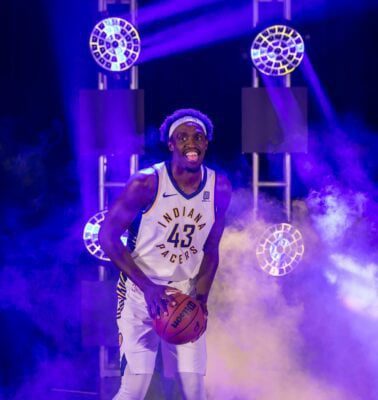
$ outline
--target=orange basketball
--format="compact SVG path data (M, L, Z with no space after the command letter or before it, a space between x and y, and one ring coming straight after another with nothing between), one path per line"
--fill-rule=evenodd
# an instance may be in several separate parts
M202 308L199 302L193 298L182 293L176 293L172 295L176 302L175 306L168 304L168 315L162 315L159 319L155 318L153 322L154 327L159 336L168 343L175 344L184 344L198 339L203 332L206 321Z

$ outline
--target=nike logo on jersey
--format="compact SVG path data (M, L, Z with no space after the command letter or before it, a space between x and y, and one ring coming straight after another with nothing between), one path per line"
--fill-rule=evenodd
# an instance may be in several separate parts
M178 194L176 193L172 194L168 194L164 192L163 195L164 198L168 197L175 196Z

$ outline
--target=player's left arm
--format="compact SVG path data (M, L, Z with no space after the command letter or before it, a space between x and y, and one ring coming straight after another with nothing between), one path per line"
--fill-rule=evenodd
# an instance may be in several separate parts
M217 175L215 190L215 221L213 225L204 247L204 254L200 269L196 279L196 298L201 302L206 314L207 312L207 301L212 284L215 276L219 261L219 246L225 225L225 216L230 202L232 190L229 180L223 175Z

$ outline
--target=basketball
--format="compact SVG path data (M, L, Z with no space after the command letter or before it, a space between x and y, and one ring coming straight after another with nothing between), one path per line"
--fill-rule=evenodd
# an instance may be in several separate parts
M162 314L160 318L155 318L153 322L154 327L158 335L167 342L173 344L184 344L198 339L202 334L204 330L206 321L204 313L200 304L198 301L191 297L182 293L176 293L172 295L176 303L175 307L168 303L167 307L168 315Z

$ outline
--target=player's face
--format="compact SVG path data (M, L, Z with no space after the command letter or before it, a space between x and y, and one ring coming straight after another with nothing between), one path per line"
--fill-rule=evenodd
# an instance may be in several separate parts
M208 145L208 141L205 133L200 126L192 122L188 122L178 126L174 131L168 143L169 150L173 152L173 161L178 163L184 167L192 169L196 169L202 164Z

